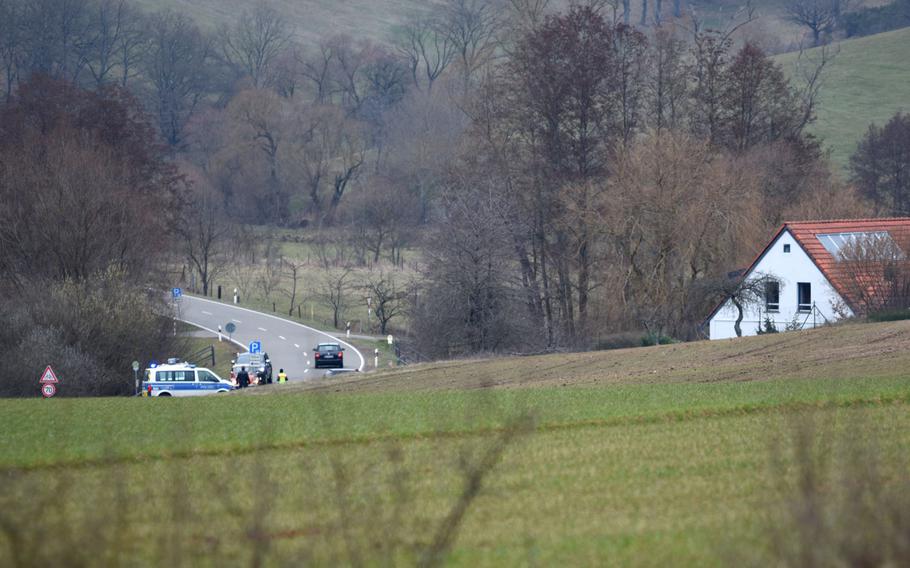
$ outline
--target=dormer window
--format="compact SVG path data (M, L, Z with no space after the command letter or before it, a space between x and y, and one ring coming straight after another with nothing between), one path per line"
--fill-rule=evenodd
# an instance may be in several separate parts
M783 252L786 253L790 253L791 251L791 245L789 244L784 244L783 247Z

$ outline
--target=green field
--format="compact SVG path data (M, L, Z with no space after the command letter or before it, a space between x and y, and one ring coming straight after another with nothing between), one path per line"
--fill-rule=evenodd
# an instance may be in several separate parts
M894 31L837 43L831 49L838 53L828 72L822 89L817 121L811 131L821 138L835 163L843 167L848 166L850 157L872 122L882 127L897 111L910 113L910 28ZM796 54L785 54L777 58L790 73L795 73ZM806 52L810 59L817 56L816 50Z
M850 325L781 336L598 353L620 372L608 381L598 359L573 367L556 382L546 379L565 357L517 359L447 365L449 384L420 390L418 382L439 380L430 366L381 375L390 387L383 390L370 378L365 392L325 393L273 389L274 396L233 395L195 399L0 400L0 421L5 431L0 452L0 566L20 557L23 565L95 564L161 565L411 564L492 565L725 565L738 561L758 565L774 561L779 550L771 544L772 527L784 526L802 466L798 441L808 422L815 431L810 454L827 465L818 483L833 495L834 481L858 462L846 449L857 442L873 457L882 480L898 481L910 446L910 376L906 375L910 323ZM508 388L476 388L496 377L502 361L520 369L537 368L543 382L526 381ZM732 363L781 358L782 362L745 378ZM707 366L702 372L675 374L680 365L698 360ZM816 371L787 359L801 355ZM655 374L635 372L649 360ZM864 358L871 353L886 362L877 366Z

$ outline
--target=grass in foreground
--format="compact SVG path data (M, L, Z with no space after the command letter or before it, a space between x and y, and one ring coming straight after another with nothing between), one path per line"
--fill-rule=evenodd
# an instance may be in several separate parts
M0 513L5 530L0 537L0 559L17 554L29 564L57 565L64 559L72 563L191 566L380 563L429 565L427 555L468 486L465 473L489 450L493 437L480 436L464 438L397 438L378 443L355 443L258 451L252 454L201 456L77 468L50 468L2 473ZM878 440L881 470L892 478L910 447L910 414L905 403L816 410L780 411L641 423L626 423L537 431L508 446L500 462L488 470L462 521L448 533L452 543L441 559L453 565L626 565L720 566L736 561L766 565L775 554L768 530L784 512L797 479L790 435L795 417L810 414L824 426L812 458L830 456L832 445L824 441L858 431L862 440ZM772 466L772 447L783 456Z

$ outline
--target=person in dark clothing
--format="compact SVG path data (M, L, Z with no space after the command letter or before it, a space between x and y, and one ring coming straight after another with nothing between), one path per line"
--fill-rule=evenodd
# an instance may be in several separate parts
M246 367L241 367L240 373L238 373L237 378L239 388L247 388L250 382L250 378L245 368Z

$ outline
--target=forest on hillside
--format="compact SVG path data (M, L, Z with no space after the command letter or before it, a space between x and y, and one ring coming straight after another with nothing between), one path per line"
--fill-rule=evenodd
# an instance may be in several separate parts
M144 354L172 350L166 306L148 286L169 287L178 276L204 295L226 280L280 304L292 316L305 301L326 305L337 328L364 294L377 302L375 332L395 331L416 359L596 348L702 337L701 322L714 304L730 293L730 273L746 264L782 220L909 214L907 180L893 178L906 158L888 152L909 127L899 114L891 129L870 130L850 184L835 175L817 139L808 134L830 52L804 58L792 79L745 32L756 19L747 5L713 28L689 13L640 26L623 21L621 3L591 1L553 12L544 0L448 0L426 15L408 20L385 42L328 33L314 45L301 45L277 4L255 1L218 29L202 28L187 15L170 10L149 13L127 0L0 0L0 201L9 205L0 212L0 313L9 324L0 330L0 360L13 369L18 361L53 352L74 375L88 376L83 393L119 393L115 375L134 356L121 348L125 341ZM305 245L307 257L287 257L281 244Z

